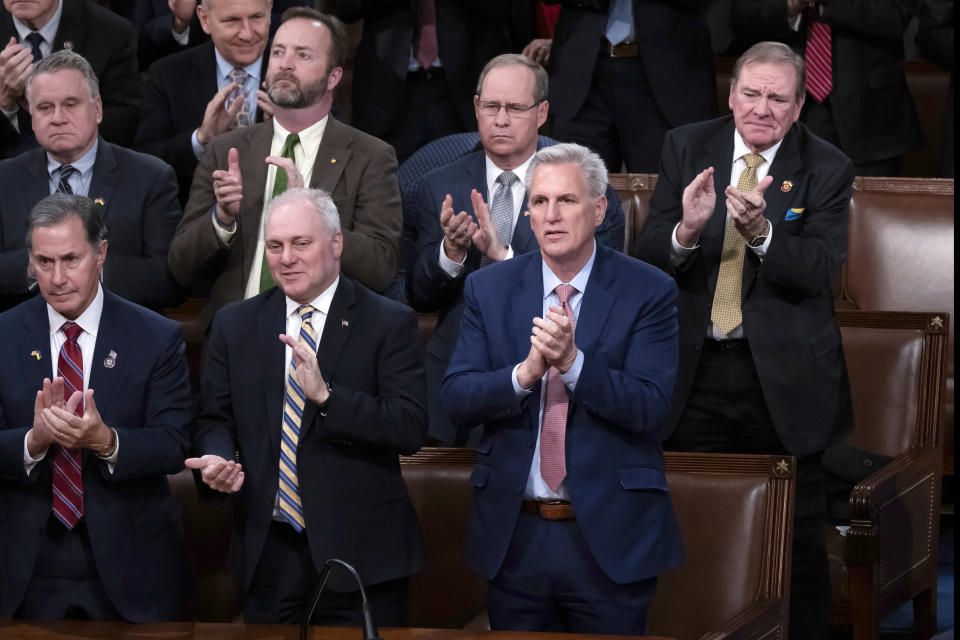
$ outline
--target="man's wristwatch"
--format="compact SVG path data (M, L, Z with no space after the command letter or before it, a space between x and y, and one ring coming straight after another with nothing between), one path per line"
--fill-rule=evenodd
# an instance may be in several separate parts
M747 242L747 245L752 248L757 248L762 246L767 239L769 234L770 226L769 220L765 220L765 222L763 230Z

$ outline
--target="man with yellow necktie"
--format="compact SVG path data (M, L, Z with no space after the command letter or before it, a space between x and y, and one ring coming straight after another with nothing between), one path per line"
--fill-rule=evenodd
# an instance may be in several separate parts
M667 134L649 218L641 233L637 254L675 277L679 288L680 357L671 415L663 431L666 449L732 453L789 454L798 457L791 595L790 638L825 638L830 589L824 534L826 503L820 460L823 451L851 431L851 403L840 333L834 321L832 283L846 255L853 166L844 154L796 122L804 102L805 73L804 60L784 44L767 42L752 46L734 65L729 101L732 116L678 128Z

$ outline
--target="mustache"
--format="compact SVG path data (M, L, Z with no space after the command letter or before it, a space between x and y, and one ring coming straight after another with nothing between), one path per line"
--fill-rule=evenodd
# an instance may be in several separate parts
M281 79L290 81L299 87L299 82L297 78L294 74L287 72L276 72L268 78L269 83L272 84Z

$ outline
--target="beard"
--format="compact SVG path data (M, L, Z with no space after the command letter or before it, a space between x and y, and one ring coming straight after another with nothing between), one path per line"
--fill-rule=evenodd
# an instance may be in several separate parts
M273 103L281 108L294 109L301 109L314 105L324 97L327 91L328 75L312 83L302 86L297 78L290 74L278 74L268 77L267 93ZM295 86L292 88L276 86L277 79L287 80Z

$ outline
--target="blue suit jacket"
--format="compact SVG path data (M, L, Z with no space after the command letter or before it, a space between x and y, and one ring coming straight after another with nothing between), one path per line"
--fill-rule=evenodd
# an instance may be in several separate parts
M109 250L103 273L103 284L125 299L155 309L180 304L186 291L175 282L167 264L168 250L181 215L174 173L168 165L152 157L107 142L100 138L88 194L91 199L102 199L101 213L108 229ZM0 309L10 308L35 292L28 289L33 281L27 277L28 254L25 245L25 221L30 210L42 199L50 195L46 152L39 148L0 162L0 239Z
M179 325L105 291L103 310L97 336L89 384L104 422L118 431L119 456L113 473L90 450L83 450L84 515L99 576L109 599L125 619L135 622L168 620L178 613L184 591L186 572L179 504L171 494L165 475L181 471L187 449L191 396ZM33 421L35 393L52 373L49 326L45 301L39 295L0 316L0 358L7 365L0 369L0 617L10 616L19 606L31 577L51 510L52 464L50 454L27 475L23 463L24 438ZM102 364L110 351L116 352L114 368Z
M435 331L428 344L426 364L430 418L429 435L447 445L454 440L454 429L436 402L437 393L458 336L463 309L462 291L466 277L480 267L482 255L476 247L470 246L463 270L457 278L451 278L440 268L438 260L443 233L439 220L440 207L446 194L452 195L454 211L464 210L474 215L469 193L476 188L489 204L484 151L475 151L444 167L429 173L422 179L416 207L413 216L416 227L416 242L412 268L407 278L408 303L420 312L438 312L440 316ZM618 251L622 250L624 235L624 216L616 191L607 186L608 205L606 219L596 231L596 241ZM528 206L525 195L510 243L516 256L538 250L539 246L530 226L529 218L523 214ZM554 140L541 137L538 147L554 145Z
M659 430L668 412L677 363L676 287L670 278L653 267L598 245L596 258L580 308L574 340L585 356L581 374L570 400L566 440L566 485L584 538L598 564L616 583L627 583L653 576L682 561L682 545L665 478ZM540 253L536 251L481 270L467 278L462 331L441 390L440 403L458 426L484 425L472 482L474 491L468 535L468 563L489 580L500 570L517 521L538 435L541 390L539 381L530 395L518 401L511 384L512 370L529 353L532 318L542 315L543 285Z

